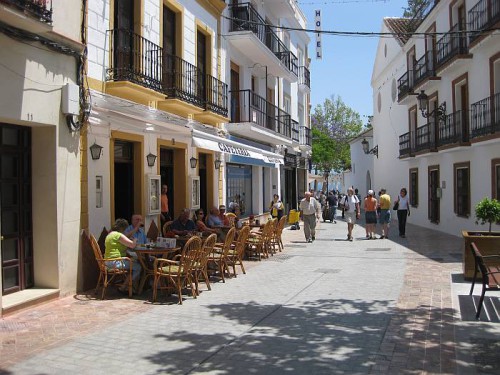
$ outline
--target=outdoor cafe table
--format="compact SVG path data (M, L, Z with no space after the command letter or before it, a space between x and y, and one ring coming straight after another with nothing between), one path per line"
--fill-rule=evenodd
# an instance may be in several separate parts
M133 250L136 254L142 268L142 273L139 285L138 294L141 294L148 277L154 277L154 272L153 263L149 258L149 256L167 258L181 250L181 247L166 248L160 247L148 247L139 245Z

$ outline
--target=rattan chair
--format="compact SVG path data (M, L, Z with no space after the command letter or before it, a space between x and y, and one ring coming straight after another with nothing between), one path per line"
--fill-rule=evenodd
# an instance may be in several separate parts
M216 272L218 272L223 282L225 282L225 275L226 270L229 275L229 268L228 270L227 260L228 254L231 249L231 245L233 242L236 233L236 229L234 228L230 228L226 235L224 243L219 243L215 245L212 252L208 258L208 265L214 265Z
M279 252L283 251L284 248L282 240L282 234L287 218L286 216L283 216L277 223L274 229L271 240L271 245L273 249L277 248Z
M163 226L162 231L162 235L165 237L167 237L167 234L170 230L171 224L174 222L172 221L167 221Z
M167 291L172 291L178 295L179 304L182 304L182 287L189 287L192 297L196 298L196 292L194 287L193 289L192 273L195 262L201 250L202 241L199 237L193 236L185 244L181 254L175 256L173 260L158 258L154 260L154 277L153 302L156 302L158 289L166 289ZM162 280L166 283L160 286Z
M199 260L195 264L193 271L194 280L197 292L199 296L199 280L203 279L207 286L208 290L211 290L207 268L208 259L213 250L215 244L217 239L217 234L213 233L203 242L201 256Z
M227 221L228 219L229 226L234 227L235 227L236 218L237 218L236 214L230 212L225 214Z
M252 232L247 240L246 253L248 257L257 257L260 261L264 256L265 258L269 257L269 250L272 234L274 223L271 219L264 226L260 233L254 233Z
M227 259L227 263L228 267L232 267L234 276L236 277L236 265L239 265L244 275L246 272L243 263L243 258L245 251L245 249L250 232L251 228L249 226L245 226L238 232L238 236L234 247L228 253Z
M122 277L125 279L120 285L124 287L127 282L128 294L130 298L133 292L132 283L132 268L133 260L127 257L107 259L103 257L101 250L94 236L91 233L90 238L90 242L100 271L98 281L95 290L96 295L101 284L102 288L102 292L101 299L104 299L106 289L108 285L116 281L115 279ZM129 268L118 268L115 266L110 266L106 265L106 261L118 261L121 260L129 260Z

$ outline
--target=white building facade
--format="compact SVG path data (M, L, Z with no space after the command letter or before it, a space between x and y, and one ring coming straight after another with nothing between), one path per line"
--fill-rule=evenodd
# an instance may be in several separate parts
M412 210L410 221L416 224L460 236L461 229L475 229L474 205L484 197L500 197L500 47L498 30L491 30L500 19L500 9L492 2L481 0L468 1L460 0L451 2L425 1L418 18L410 19L384 19L383 30L397 34L395 39L380 38L372 79L374 99L374 142L379 145L379 159L375 161L374 186L384 185L394 197L403 186L408 189ZM425 33L425 37L402 34L405 29L421 34Z
M80 186L80 141L77 129L81 126L79 85L83 78L80 70L84 48L81 38L82 28L82 8L68 2L11 1L0 3L0 75L3 89L0 93L0 217L1 239L0 315L14 311L34 301L70 294L75 291L79 272Z

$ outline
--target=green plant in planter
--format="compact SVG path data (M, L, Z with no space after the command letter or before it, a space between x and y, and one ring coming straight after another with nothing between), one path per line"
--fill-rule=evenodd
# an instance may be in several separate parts
M483 224L489 223L489 233L491 233L491 229L492 223L496 223L500 222L500 201L493 199L485 198L476 204L475 208L476 224L485 225Z

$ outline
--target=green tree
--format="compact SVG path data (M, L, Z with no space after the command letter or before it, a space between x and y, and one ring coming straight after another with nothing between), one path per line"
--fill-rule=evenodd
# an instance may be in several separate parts
M417 18L421 17L421 13L423 12L423 8L428 5L429 1L430 0L408 0L408 6L404 8L403 17L410 18Z
M332 95L331 99L325 99L323 105L318 104L311 116L312 140L312 164L319 170L324 172L337 171L339 172L350 167L351 163L350 158L350 146L348 142L351 138L355 137L362 129L362 122L359 114L344 103L340 97Z

